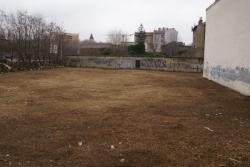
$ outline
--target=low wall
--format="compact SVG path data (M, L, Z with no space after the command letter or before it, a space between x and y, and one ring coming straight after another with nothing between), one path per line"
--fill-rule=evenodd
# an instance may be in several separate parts
M203 65L199 58L156 58L134 57L108 57L78 56L69 56L71 57L67 57L66 64L67 66L74 67L88 67L101 68L122 69L143 69L162 70L166 71L187 72L202 72L203 70Z

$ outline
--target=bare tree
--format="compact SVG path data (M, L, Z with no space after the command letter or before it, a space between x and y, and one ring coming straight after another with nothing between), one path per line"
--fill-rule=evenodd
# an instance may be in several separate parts
M108 39L106 40L116 46L119 46L127 42L128 42L128 34L125 33L121 30L115 30L111 31L108 35Z
M38 66L55 65L61 63L62 55L63 32L63 28L54 23L47 23L42 17L30 15L25 11L18 11L13 14L8 14L4 11L0 11L0 37L1 41L4 40L8 42L8 46L4 48L6 51L10 52L12 56L17 60L17 65L19 69L29 69L34 67L32 66ZM56 43L58 47L58 52L55 54L50 52L51 46L52 43Z

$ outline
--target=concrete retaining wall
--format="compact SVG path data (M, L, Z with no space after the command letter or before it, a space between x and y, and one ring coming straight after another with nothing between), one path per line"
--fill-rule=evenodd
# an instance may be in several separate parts
M70 56L72 57L67 57L67 61L66 62L67 66L74 67L88 67L101 68L122 69L145 69L160 70L169 71L190 72L202 72L203 66L199 59L197 58L156 58L134 57L98 57L88 56L90 57L84 56Z

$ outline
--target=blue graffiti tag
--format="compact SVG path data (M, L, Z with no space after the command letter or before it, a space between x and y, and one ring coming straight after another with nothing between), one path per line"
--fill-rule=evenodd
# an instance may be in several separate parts
M245 83L250 84L250 73L249 69L242 67L236 67L235 69L229 68L221 68L221 66L211 67L211 72L210 72L212 77L216 79L223 79L223 80L228 82L231 81L240 81Z
M219 79L221 75L220 74L221 70L221 66L215 66L217 67L213 67L211 71L211 76L214 78Z

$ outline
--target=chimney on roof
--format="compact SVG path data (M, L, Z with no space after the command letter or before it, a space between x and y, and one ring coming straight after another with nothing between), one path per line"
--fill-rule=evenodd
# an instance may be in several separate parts
M202 24L203 22L203 18L201 17L200 16L199 24Z

